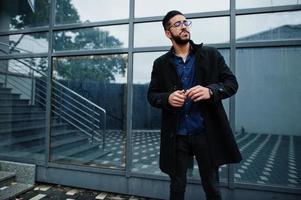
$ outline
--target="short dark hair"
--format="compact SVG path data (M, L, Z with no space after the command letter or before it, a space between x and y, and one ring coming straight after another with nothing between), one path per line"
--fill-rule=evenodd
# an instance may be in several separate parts
M181 12L176 10L171 10L173 11L169 11L164 17L162 21L162 24L164 28L164 30L167 30L170 24L169 21L170 19L177 15L182 15L184 16Z

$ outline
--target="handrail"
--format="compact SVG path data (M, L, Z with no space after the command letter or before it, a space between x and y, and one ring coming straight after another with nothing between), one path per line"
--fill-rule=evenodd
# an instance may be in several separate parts
M71 107L79 111L81 111L78 107L74 106L75 105L68 102L69 101L61 100L67 103L66 104L70 105ZM84 114L88 116L88 117L92 117L91 114L84 112ZM89 107L88 109L95 114L95 111L90 109ZM88 122L88 123L92 123L86 119L82 119ZM57 102L58 100L54 98L54 101ZM56 95L55 93L54 96L58 97L57 93ZM96 112L97 115L100 116L99 113ZM77 112L75 114L80 116ZM100 121L96 119L98 123L99 121L100 123ZM63 104L62 106L64 106Z
M91 101L85 98L72 90L68 88L62 84L55 80L52 80L62 87L73 94L89 103L99 109L102 110L103 113L106 113L106 110L100 107Z
M20 48L15 46L13 49L14 49L26 52L32 55L33 53L30 51ZM7 47L11 47L11 46L5 43L1 42L0 41L0 45L7 46ZM8 52L4 52L7 53L8 55ZM2 51L4 51L3 49Z
M102 133L103 139L103 148L105 147L105 143L106 121L106 110L72 90L56 80L52 80L54 84L65 90L70 94L64 93L59 89L56 87L54 87L55 90L59 92L63 95L63 98L68 98L79 105L91 112L95 115L96 113L99 117L100 116L98 112L94 110L96 109L103 113L103 119L104 117L103 124L103 135ZM93 141L94 137L97 141L100 141L100 139L94 136L99 134L98 133L95 129L95 128L99 128L102 126L93 125L92 127L82 123L82 122L65 112L63 111L65 115L66 115L76 121L83 126L89 129L93 134L88 133L87 131L73 123L65 117L63 116L59 113L54 110L53 112L55 113L72 125L76 127L83 132L91 137L92 141ZM33 71L39 74L44 78L48 78L48 76L42 72L34 68L27 63L22 61L21 60L12 58L14 60L20 63L21 63ZM13 48L19 50L33 54L32 52L16 47ZM85 112L87 111L81 111L85 114L90 118L93 118L90 113ZM78 107L73 104L69 102L67 103L76 109L80 109ZM1 42L0 41L0 45L2 45L10 47L11 46L5 43ZM46 87L38 81L36 82L45 89ZM88 121L90 125L92 122L86 119L83 119L83 117L79 116L83 120ZM35 88L39 90L44 94L46 94L46 92L38 88ZM5 52L3 53L7 54L10 53L5 51L1 49L0 49L0 51ZM62 105L65 109L70 110L70 108L65 107L67 106ZM14 73L10 73L7 71L4 73L14 75ZM41 102L41 101L37 102L43 106L45 105ZM46 97L41 97L41 95L35 94L37 95L42 99ZM97 124L98 122L99 124L101 120L96 119ZM42 79L38 79L45 83L47 82ZM85 104L82 103L85 102L89 104L89 107ZM57 105L53 103L53 106L57 107ZM20 72L21 71L15 70L16 72ZM27 78L32 78L31 76ZM57 96L57 94L53 95ZM74 97L70 96L73 95ZM92 107L93 109L89 108ZM75 99L78 98L80 99ZM82 101L84 102L79 102Z

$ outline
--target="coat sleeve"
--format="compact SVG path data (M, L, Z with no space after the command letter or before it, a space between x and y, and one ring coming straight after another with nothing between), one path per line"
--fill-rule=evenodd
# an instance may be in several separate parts
M168 102L169 95L172 93L169 91L164 91L164 87L165 88L163 84L164 80L162 80L162 75L160 72L160 67L163 67L159 65L157 60L156 60L153 65L153 67L151 75L151 79L148 90L147 95L148 102L153 106L159 108L170 110L172 110L172 107Z
M210 84L205 87L207 87L211 89L213 93L212 101L215 102L219 101L223 99L228 98L235 94L237 92L238 88L238 84L235 76L231 71L225 62L224 58L223 57L217 49L214 49L214 55L217 62L218 78L218 82L216 83Z

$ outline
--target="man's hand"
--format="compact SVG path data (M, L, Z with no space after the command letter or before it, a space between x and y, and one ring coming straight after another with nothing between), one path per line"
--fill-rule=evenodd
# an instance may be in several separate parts
M168 100L169 104L175 107L182 107L184 103L186 98L185 93L185 91L183 90L178 90L174 92L169 95Z
M195 86L186 91L185 94L186 97L189 98L195 102L202 100L205 100L210 99L210 95L209 88L208 88L198 85L199 86Z

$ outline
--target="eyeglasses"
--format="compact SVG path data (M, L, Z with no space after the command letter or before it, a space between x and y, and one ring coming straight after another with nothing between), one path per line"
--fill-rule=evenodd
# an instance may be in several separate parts
M178 21L173 24L174 25L169 26L169 28L173 27L178 28L182 27L184 25L186 27L190 27L192 23L191 21L185 20L183 21Z

